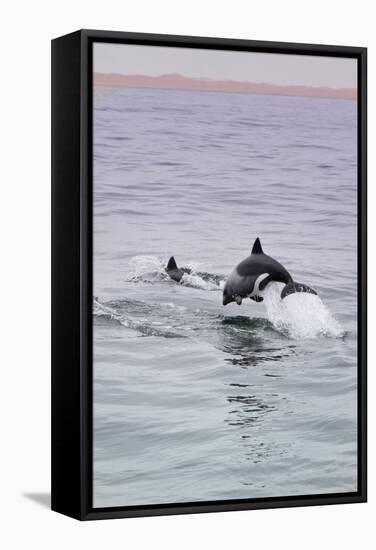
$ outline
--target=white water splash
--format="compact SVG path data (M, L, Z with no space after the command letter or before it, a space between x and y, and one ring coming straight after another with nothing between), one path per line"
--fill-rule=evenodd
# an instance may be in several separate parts
M200 275L193 273L185 273L182 278L180 283L185 286L196 288L203 290L209 290L209 291L222 289L224 285L224 281L220 281L219 283L208 280L204 280Z
M264 302L266 309L268 318L277 330L286 333L291 337L297 339L309 339L324 336L328 337L339 338L344 336L344 331L337 320L333 316L319 296L307 293L294 293L282 300L280 296L283 285L277 284L269 285L264 295Z
M168 277L165 268L167 262L164 262L160 259L154 256L143 255L139 255L132 258L129 263L130 270L126 275L126 280L130 280L139 279L152 282L153 279L164 277L167 279Z

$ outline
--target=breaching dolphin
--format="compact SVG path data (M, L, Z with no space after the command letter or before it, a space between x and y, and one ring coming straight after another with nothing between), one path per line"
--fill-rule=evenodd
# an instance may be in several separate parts
M183 269L179 268L178 267L175 260L173 256L169 259L169 260L167 265L165 269L170 278L177 282L180 282L185 272Z
M275 282L286 283L281 293L282 299L291 294L297 292L305 292L317 295L315 291L306 285L294 281L288 271L277 261L264 253L259 238L257 238L254 243L252 250L251 255L238 264L226 281L223 292L223 306L235 301L239 306L243 299L248 297L254 301L259 302L263 300L262 293L270 282Z

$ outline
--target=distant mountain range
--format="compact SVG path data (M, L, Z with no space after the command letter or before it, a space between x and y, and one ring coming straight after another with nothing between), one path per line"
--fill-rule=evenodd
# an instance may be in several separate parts
M303 96L353 99L357 99L357 90L353 88L344 88L314 87L299 85L281 85L243 81L221 80L214 80L199 78L191 78L183 76L179 74L168 74L159 76L131 75L99 73L94 73L94 85L111 86L161 88L174 89L229 92L236 92L260 94L283 95Z

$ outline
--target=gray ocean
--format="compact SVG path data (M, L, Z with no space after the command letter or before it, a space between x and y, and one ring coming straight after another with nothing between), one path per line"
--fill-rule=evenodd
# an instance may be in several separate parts
M119 506L347 492L357 490L357 308L356 195L357 173L356 138L356 100L156 89L96 87L94 94L94 471L93 493L95 507ZM319 296L299 293L280 300L281 285L276 283L267 288L262 304L245 299L242 305L222 305L222 290L227 274L250 253L256 236L260 238L265 252L281 262L297 281L309 284ZM171 255L187 272L179 284L170 279L164 269Z

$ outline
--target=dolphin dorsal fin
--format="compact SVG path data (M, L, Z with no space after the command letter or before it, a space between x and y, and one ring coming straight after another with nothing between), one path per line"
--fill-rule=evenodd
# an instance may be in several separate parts
M256 238L255 242L254 242L252 250L252 254L263 254L263 251L260 240L259 238Z
M169 271L170 270L177 270L178 268L175 260L173 256L169 259L166 269Z

